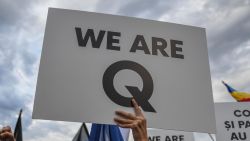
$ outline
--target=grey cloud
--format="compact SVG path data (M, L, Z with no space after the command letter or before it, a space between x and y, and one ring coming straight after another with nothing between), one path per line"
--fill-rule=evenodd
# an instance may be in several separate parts
M14 123L14 111L17 110L20 105L22 105L19 97L16 96L15 84L17 84L17 78L11 73L13 70L14 66L11 58L14 58L14 53L7 48L3 48L2 45L4 45L6 41L7 40L1 40L0 43L0 51L2 55L3 53L3 57L1 57L0 70L0 96L1 94L0 101L0 116L1 122L10 121L12 122L10 123Z
M245 14L245 15L236 21L232 21L235 23L230 26L229 26L224 30L216 35L215 35L209 39L211 48L210 47L210 51L212 59L217 59L222 54L227 54L227 53L232 51L243 43L247 42L250 38L250 26L245 25L248 24L250 24L250 8ZM223 25L219 25L215 28L219 28L223 27ZM225 22L227 22L227 19L225 19ZM230 18L230 17L231 16L227 17ZM212 29L215 30L217 29Z
M10 86L5 86L9 88L4 88L7 90L2 91L1 94L2 98L0 100L1 106L0 110L1 108L1 113L5 112L6 111L13 111L18 109L24 105L20 104L22 103L22 97L14 93L17 93L15 92L15 88L14 88Z
M242 6L247 5L249 4L249 0L236 0L238 1L230 0L208 0L210 1L206 1L205 5L204 3L204 8L210 9L214 9L218 11L227 11L231 9L233 9L237 7L241 7Z
M131 16L137 16L146 14L145 17L153 19L158 19L162 14L166 13L172 9L177 7L175 7L177 3L176 1L171 1L147 0L137 0L130 2L123 6L118 10L118 13L120 13L124 15Z
M236 1L230 0L207 0L206 2L200 10L195 10L187 11L186 14L178 15L181 21L192 25L205 27L207 31L208 45L209 56L211 72L212 80L217 85L222 85L219 81L224 80L231 79L235 81L237 79L241 80L242 91L249 91L248 87L250 82L239 77L243 77L238 74L246 71L243 71L250 67L248 62L246 58L250 58L249 53L249 49L250 35L250 8L249 1L245 0ZM215 87L214 92L215 101L232 101L233 99L229 96L222 93L225 90L222 91Z
M21 46L24 46L24 49L22 50L21 51L19 55L20 55L20 58L22 58L22 65L23 63L22 69L27 76L34 76L36 71L33 67L39 58L40 57L36 54L32 52L30 52L27 48L26 50L26 46L28 46L26 42L24 45Z
M18 71L22 71L26 77L31 78L34 76L34 70L33 66L38 58L33 52L28 51L28 46L30 46L31 40L30 36L22 37L24 32L29 33L31 29L32 22L23 21L23 19L32 18L28 13L27 15L27 9L30 4L28 0L20 1L9 1L0 1L0 50L1 59L0 62L0 118L1 119L0 124L4 123L9 124L14 127L16 120L16 116L21 107L26 111L23 117L24 131L28 128L31 123L31 111L27 110L28 109L28 105L31 101L32 97L32 90L23 92L22 89L23 85L21 84L23 80L19 76Z
M120 6L121 5L123 5L121 3L125 2L123 1L122 0L120 4L118 2L120 1L116 0L107 0L103 1L102 0L98 1L98 2L96 6L96 9L97 11L106 12L112 9L116 9L115 8Z
M235 1L222 0L218 1L209 1L204 5L204 9L208 9L203 12L211 13L211 17L213 15L221 15L218 17L214 17L218 19L211 19L211 23L221 20L222 22L217 23L220 25L214 25L210 27L208 27L208 32L211 34L208 34L209 47L210 51L211 59L215 59L215 60L219 58L221 54L226 54L239 46L249 40L250 34L250 5L247 5L245 0Z
M160 17L165 13L175 8L179 4L177 1L171 0L167 1L157 0L137 0L119 1L110 0L106 1L99 1L99 2L96 9L99 11L103 11L115 10L114 12L120 15L136 17L140 17L157 20Z
M22 79L18 78L17 79L17 75L15 63L14 58L19 55L17 54L12 54L13 58L5 58L6 60L10 59L10 61L6 61L5 63L0 65L0 81L1 79L0 86L0 96L1 94L0 101L0 116L1 122L4 121L9 121L12 126L15 122L16 118L15 119L16 111L17 111L21 108L28 109L27 104L31 102L31 91L24 92L20 92L19 89L23 89L17 87L22 87L22 85L19 86L20 81L24 81ZM28 71L27 74L29 76L34 74L29 73L34 71L33 70L32 65L35 63L32 61L27 61L27 59L23 59L28 57L26 56L34 56L29 54L26 54L21 57L21 60L24 61L23 64L26 64L22 67L24 68L19 68L17 69L21 69L25 72ZM24 117L24 124L26 128L30 125L31 121L31 111L27 111L27 113Z
M1 21L0 25L1 27L6 25L9 26L15 24L17 24L17 22L20 22L20 17L26 15L26 14L28 11L28 9L27 9L30 5L30 1L28 0L1 0L0 3L0 21Z
M78 129L76 129L80 126L76 126L78 127L74 129L71 128L75 125L81 124L79 123L67 122L49 121L37 120L33 120L33 122L37 122L31 126L29 131L24 132L24 135L27 140L34 139L32 140L37 140L41 139L45 140L49 133L58 134L60 134L69 137L69 138L74 136ZM73 132L73 136L72 134Z
M47 133L54 132L61 132L60 124L59 126L57 123L53 122L47 122L40 124L39 124L39 120L36 122L38 122L39 126L34 127L33 130L29 131L28 135L27 133L26 136L29 140L29 138L32 139L30 138L34 139L42 137L46 137L45 136L49 134Z
M9 72L13 70L13 65L11 61L6 61L6 64L1 64L0 67L0 84L2 88L2 85L8 85L13 84L17 82L17 79ZM7 64L9 65L6 65Z
M0 51L2 55L1 59L0 68L0 84L1 86L6 84L7 82L7 85L10 84L14 83L16 81L14 76L9 73L12 71L14 67L12 60L14 57L14 51L10 48L9 47L11 44L11 40L8 39L10 38L5 37L0 39ZM0 32L0 36L2 35Z
M0 118L0 124L9 125L14 128L20 108L24 110L22 118L23 124L23 129L25 133L28 130L32 123L32 112L29 106L33 101L34 89L36 83L34 78L37 72L36 67L40 54L41 42L42 37L38 38L43 33L40 33L41 28L36 16L31 13L33 4L37 4L39 0L34 1L24 0L21 1L17 0L4 0L0 2L0 60ZM25 84L24 80L25 81L30 84ZM48 133L44 132L44 136ZM32 84L32 86L28 85Z
M210 0L204 4L203 10L201 15L204 15L205 19L202 23L204 24L207 29L208 41L209 56L211 69L211 75L214 80L221 79L225 79L226 77L230 77L229 74L234 74L249 66L246 66L249 64L241 64L242 58L249 57L249 51L241 52L240 54L236 54L236 52L239 48L243 50L248 47L246 43L250 41L250 6L246 0L234 1L222 0L218 1Z
M27 109L24 103L22 102L26 102L19 96L17 99L16 95L10 94L12 95L8 96L4 95L6 99L2 99L0 100L1 104L0 107L1 115L0 113L1 124L9 125L14 128L17 120L17 116L21 107L25 110ZM28 117L31 115L27 115L26 112L24 112L22 120L24 127L23 129L26 130L28 126L31 122L31 119Z

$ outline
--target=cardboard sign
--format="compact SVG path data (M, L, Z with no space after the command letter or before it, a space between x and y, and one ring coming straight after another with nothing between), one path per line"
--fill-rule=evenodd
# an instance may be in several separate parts
M148 141L194 141L194 137L192 132L175 131L167 130L153 129L149 129L148 132Z
M216 139L219 141L249 141L250 139L250 103L248 102L230 102L226 103L216 103L215 105L217 129Z
M132 96L141 106L147 119L149 127L156 128L193 131L215 133L215 122L208 57L206 43L206 37L205 30L201 28L162 22L110 15L77 11L57 9L49 9L38 78L36 94L34 107L33 118L82 122L94 122L99 123L114 124L115 110L122 110L133 112L131 105Z

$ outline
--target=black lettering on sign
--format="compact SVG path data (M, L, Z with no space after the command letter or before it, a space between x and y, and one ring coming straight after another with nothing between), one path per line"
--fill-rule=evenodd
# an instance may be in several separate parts
M100 30L99 34L98 35L97 40L96 38L94 34L94 33L93 29L88 29L83 39L82 32L81 28L77 27L75 29L77 37L78 43L78 45L82 47L86 47L87 43L90 37L92 45L93 48L99 48L103 39L104 35L105 35L105 31L104 30Z
M88 29L86 32L85 36L83 37L81 28L77 27L75 27L76 34L77 38L78 44L80 47L86 47L87 44L90 39L93 48L100 48L100 46L103 40L104 36L106 32L106 31L102 30L100 30L98 35L99 36L95 37L94 30L92 29ZM117 38L121 36L121 34L122 33L118 32L107 31L107 47L106 48L110 50L113 50L120 51L120 46L116 45L115 47L114 43L119 44L119 38Z
M160 136L154 136L150 137L149 135L148 140L149 141L160 141Z
M184 141L184 135L180 135L179 137L179 141Z
M125 86L129 92L130 92L133 97L142 108L144 111L151 112L156 112L152 105L150 104L148 100L149 100L153 93L153 80L149 72L141 65L135 62L131 61L123 60L124 61L119 61L114 63L108 67L104 73L103 78L103 87L106 94L112 101L119 105L127 107L132 107L131 103L132 97L127 97L123 96L117 92L115 88L113 83L115 75L120 71L126 69L131 70L137 73L141 76L143 83L143 88L141 91L138 87L132 86Z
M93 29L87 29L86 33L84 35L81 28L79 27L75 27L75 31L77 39L78 45L80 47L86 47L90 39L91 44L93 48L100 48L101 45L103 41L105 34L107 33L107 37L106 49L111 50L120 51L121 47L119 46L121 34L120 32L100 30L96 36L95 33ZM150 47L148 45L143 35L136 35L135 39L133 41L132 46L129 51L134 53L139 51L143 51L144 54L153 55L158 55L158 53L165 57L169 57L169 53L167 53L166 49L168 44L166 40L162 38L156 37L152 37L151 40L152 49L151 50L153 52L150 52ZM170 43L171 57L173 58L184 59L184 55L180 53L182 53L182 49L183 41L177 40L172 40L171 38ZM243 111L244 116L250 116L250 112L248 111ZM238 112L240 111L235 111L235 115L236 113L239 117Z
M184 135L174 135L172 136L166 136L165 141L184 141Z
M238 132L238 134L234 132L231 134L231 141L244 140L246 140L247 139L246 132L240 133L242 132Z
M165 51L164 49L167 47L167 43L164 39L155 37L152 37L152 55L158 55L158 51L160 51L160 53L164 56L168 57L168 55Z
M170 136L166 136L165 141L171 141L171 137Z
M240 110L236 110L235 109L234 114L236 117L241 117L240 112Z
M137 35L130 50L130 52L136 52L136 50L143 50L145 54L150 54L150 52L148 48L147 44L143 36L144 35Z
M242 116L246 117L250 117L250 111L248 110L235 110L234 113L235 116L238 117L242 117Z
M238 121L239 128L242 128L243 125L245 125L245 122L243 121Z
M108 31L107 38L107 49L120 51L120 47L119 46L115 46L112 44L116 43L119 44L119 39L113 37L120 37L121 35L121 33L117 32Z
M232 121L226 121L224 122L225 126L225 128L226 128L228 132L230 128L235 128L234 122Z
M249 128L250 126L250 121L246 120L248 121L243 121L239 120L238 123L239 128Z
M177 54L177 50L179 52L182 52L182 48L181 47L177 47L177 45L183 45L183 42L182 41L174 40L170 40L171 48L171 55L173 58L177 58L184 59L184 55L180 54Z

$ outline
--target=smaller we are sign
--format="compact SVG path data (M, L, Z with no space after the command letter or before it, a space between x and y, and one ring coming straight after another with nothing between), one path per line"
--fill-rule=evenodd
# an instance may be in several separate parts
M194 136L192 132L175 131L169 130L152 129L148 129L148 141L194 141Z

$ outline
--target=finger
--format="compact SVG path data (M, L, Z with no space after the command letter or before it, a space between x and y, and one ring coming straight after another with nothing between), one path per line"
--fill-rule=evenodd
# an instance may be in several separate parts
M126 119L135 120L136 118L136 116L130 113L122 111L118 111L114 112L117 113L115 114Z
M133 123L133 120L126 119L120 118L114 118L114 120L116 123L125 124L129 124Z
M135 114L138 116L143 116L142 110L141 109L133 97L132 102L132 103L134 107Z
M129 124L123 124L117 123L117 125L123 128L134 128L134 124L133 123Z

